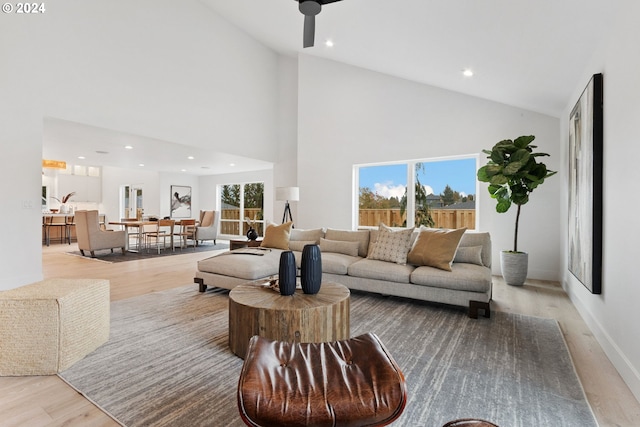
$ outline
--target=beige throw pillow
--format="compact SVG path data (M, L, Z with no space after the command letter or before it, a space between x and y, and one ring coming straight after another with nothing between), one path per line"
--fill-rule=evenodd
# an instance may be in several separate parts
M339 253L355 257L359 256L358 255L359 243L354 241L353 242L343 241L329 240L322 238L320 240L320 246L321 252L326 253Z
M291 240L290 238L289 243L289 250L294 251L302 252L304 247L304 246L312 244L317 244L317 242L313 240ZM293 229L292 232L294 231Z
M260 246L263 247L287 250L289 250L289 241L290 233L292 226L293 222L288 222L280 225L272 224L267 226L263 239Z
M451 264L455 256L460 240L467 228L453 230L435 229L422 229L419 234L413 247L408 255L407 260L410 264L429 266L448 271L451 271Z
M411 236L413 232L414 228L398 230L394 230L381 223L379 229L377 239L366 258L391 262L403 265L407 263L407 254L411 245Z
M209 227L213 224L214 220L214 211L201 211L200 218L200 226L203 227Z

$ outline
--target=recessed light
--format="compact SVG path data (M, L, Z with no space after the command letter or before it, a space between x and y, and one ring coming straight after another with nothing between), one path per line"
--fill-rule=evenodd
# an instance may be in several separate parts
M133 149L133 146L128 145L124 147L125 149L129 150Z
M139 164L140 167L144 167L145 165L142 163Z
M85 158L85 156L78 156L78 159L84 160Z
M333 47L334 45L333 41L331 40L326 40L325 45L328 47Z
M230 167L234 167L235 165L235 163L230 163L229 165Z
M472 77L474 74L472 70L470 69L464 69L462 72L465 77Z
M185 169L181 169L181 172L185 172L188 170Z
M194 160L194 157L192 156L188 156L187 159L192 160Z
M108 152L106 151L100 150L96 150L96 153L99 154L108 154Z

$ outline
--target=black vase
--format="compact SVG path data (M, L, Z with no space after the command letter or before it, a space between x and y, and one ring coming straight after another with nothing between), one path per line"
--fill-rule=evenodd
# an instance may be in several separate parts
M280 293L285 296L294 294L296 287L296 267L294 255L292 251L285 251L281 253L279 267L279 276L278 280Z
M320 247L317 245L305 245L302 252L301 269L301 281L302 289L305 294L317 294L320 290L322 279L322 264Z
M252 241L257 239L258 237L258 233L254 229L250 227L246 235L248 239Z

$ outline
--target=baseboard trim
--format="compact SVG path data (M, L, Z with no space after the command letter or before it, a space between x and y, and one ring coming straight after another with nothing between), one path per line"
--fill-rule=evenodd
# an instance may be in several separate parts
M574 291L572 286L566 280L562 282L565 291L599 344L634 396L640 403L640 373L633 365L596 318L593 317L588 309L582 302L578 294Z

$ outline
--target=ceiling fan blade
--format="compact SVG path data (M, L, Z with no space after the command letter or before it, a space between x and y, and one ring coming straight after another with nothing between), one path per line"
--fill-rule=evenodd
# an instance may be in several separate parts
M314 46L315 32L315 15L305 15L304 26L303 47L305 48Z

